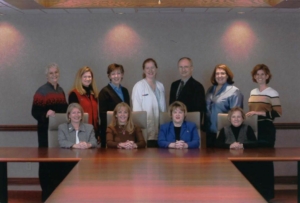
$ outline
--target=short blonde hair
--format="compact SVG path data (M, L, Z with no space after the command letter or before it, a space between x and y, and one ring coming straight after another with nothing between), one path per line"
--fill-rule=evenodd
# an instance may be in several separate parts
M69 105L67 109L66 116L66 117L69 123L70 123L69 114L70 116L71 111L75 108L79 109L81 113L81 121L79 122L82 122L84 114L83 108L82 108L80 104L76 103L72 103L70 104Z
M128 111L128 116L126 125L125 130L129 132L129 134L133 133L134 129L134 125L132 119L132 112L130 107L127 103L123 102L122 102L118 104L117 105L114 110L113 113L113 115L111 123L110 122L109 126L114 127L116 127L118 124L118 118L117 120L116 116L119 110L123 107Z
M179 108L180 110L184 112L184 116L186 115L187 111L186 105L183 103L179 101L176 101L172 103L169 107L169 111L170 117L172 117L172 113L175 109Z
M91 89L91 93L96 99L98 96L98 91L96 83L94 78L93 71L87 66L85 66L78 70L78 71L76 75L73 87L73 89L75 89L82 95L86 94L86 92L82 86L82 75L86 73L86 72L90 72L92 77Z

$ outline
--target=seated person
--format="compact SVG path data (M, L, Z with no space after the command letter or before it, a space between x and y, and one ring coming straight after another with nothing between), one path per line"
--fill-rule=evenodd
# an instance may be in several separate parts
M239 149L248 148L258 147L258 142L256 141L256 137L251 127L242 123L245 118L245 115L242 109L238 107L234 107L229 111L228 115L231 125L226 127L222 128L216 141L216 147L235 149ZM271 162L259 161L249 161L241 162L237 161L233 163L248 180L260 193L268 202L271 198L265 195L271 193L274 188L274 177L272 164L270 168L269 166Z
M58 139L60 147L65 148L72 148L85 149L92 148L97 146L97 141L95 137L94 128L91 124L86 124L82 122L82 120L84 113L82 107L77 103L72 103L68 106L67 113L67 118L69 122L59 125L58 130Z
M174 148L178 149L189 148L199 148L200 140L197 128L195 123L189 122L184 120L187 112L186 106L182 102L176 101L170 105L169 110L170 116L173 120L160 126L160 130L158 136L158 143L159 147L164 148Z
M113 116L111 122L107 128L106 133L106 143L108 148L132 149L141 148L145 148L146 144L141 129L133 124L132 117L131 118L132 112L129 106L124 102L120 102L122 103L117 104L113 112Z
M256 137L253 130L250 126L243 124L243 122L245 118L245 114L241 108L237 107L233 107L228 113L228 118L231 123L232 124L221 129L218 137L217 138L215 145L217 147L224 148L237 149L248 148L257 147Z

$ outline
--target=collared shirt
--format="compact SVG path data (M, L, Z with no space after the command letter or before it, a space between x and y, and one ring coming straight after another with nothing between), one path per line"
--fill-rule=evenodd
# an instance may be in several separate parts
M109 84L121 99L124 103L124 98L121 86L120 84L118 88L117 86L110 82Z

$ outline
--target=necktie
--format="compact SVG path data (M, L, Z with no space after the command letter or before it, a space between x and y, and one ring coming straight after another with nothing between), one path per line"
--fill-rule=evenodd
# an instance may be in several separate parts
M184 82L181 80L179 88L176 95L176 98L177 100L184 86Z

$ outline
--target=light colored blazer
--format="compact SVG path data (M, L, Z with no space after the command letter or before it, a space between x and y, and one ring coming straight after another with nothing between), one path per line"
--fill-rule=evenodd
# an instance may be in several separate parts
M65 123L58 126L58 139L60 147L65 148L71 148L76 142L76 131L72 125L71 123ZM88 124L84 123L81 123L79 127L79 130L78 135L79 141L86 142L92 144L92 147L96 147L97 145L97 141L95 137L95 134L93 125Z
M145 79L142 79L134 85L132 92L132 97L133 111L147 111L147 132L148 140L157 140L158 131L159 123L159 112L165 112L166 110L165 94L164 85L156 80L156 87L159 92L159 98L157 99L155 94L150 86Z
M184 142L188 144L188 148L199 148L200 144L200 140L198 132L198 130L195 123L186 121L184 121L181 126L180 139L184 141ZM169 144L173 142L176 142L176 138L175 133L173 121L171 121L160 126L160 131L158 137L158 143L159 147L164 148L168 148Z

